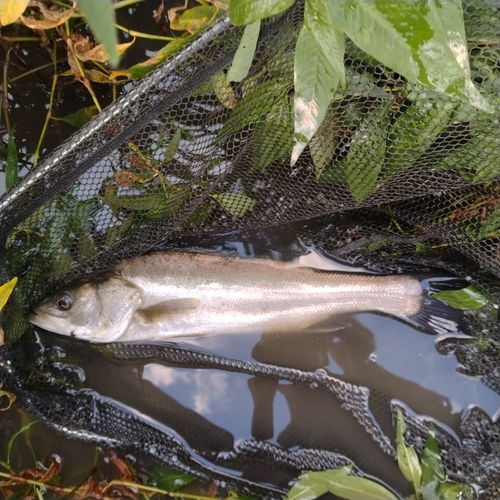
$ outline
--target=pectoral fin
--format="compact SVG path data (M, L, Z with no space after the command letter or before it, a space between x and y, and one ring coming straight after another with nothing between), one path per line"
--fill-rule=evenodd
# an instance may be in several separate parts
M192 312L198 308L199 304L199 300L194 298L187 298L185 299L175 299L162 302L146 308L138 309L135 314L137 319L143 324L159 323L171 321L180 315L185 315Z

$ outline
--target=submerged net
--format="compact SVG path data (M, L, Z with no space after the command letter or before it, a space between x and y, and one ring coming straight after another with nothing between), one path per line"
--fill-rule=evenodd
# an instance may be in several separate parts
M106 270L125 258L136 256L161 244L165 248L211 241L209 235L238 231L239 241L260 242L261 252L289 248L300 251L297 241L322 249L332 257L379 272L446 271L469 280L491 299L491 304L469 318L471 337L442 339L437 346L441 353L454 353L466 374L479 377L488 387L500 394L500 334L497 305L500 301L500 114L486 114L470 106L415 85L377 62L348 41L346 49L347 87L336 92L323 124L293 168L289 162L293 141L293 49L302 20L301 3L283 15L264 23L251 70L243 82L228 86L223 73L230 65L242 33L224 17L75 134L0 200L0 249L3 282L16 275L21 278L2 321L10 344L3 349L0 372L26 409L68 435L135 450L232 489L271 498L282 496L289 482L304 470L321 470L355 463L355 473L373 474L404 495L409 492L407 483L397 474L394 421L396 408L402 408L407 424L407 440L421 452L430 420L379 391L343 381L325 372L226 357L182 347L115 344L100 349L114 371L127 360L146 363L148 359L181 369L238 373L265 395L283 384L303 402L313 401L317 413L331 412L370 453L354 452L339 436L311 438L306 423L285 446L267 440L265 431L256 431L253 439L226 442L213 428L213 443L180 432L172 421L150 418L127 404L89 390L71 364L62 366L33 334L25 318L31 307L66 280ZM444 426L435 429L449 479L478 485L484 498L496 498L496 485L500 485L500 426L475 407L462 418L458 436ZM495 2L471 0L463 4L473 82L496 109L500 108L500 9ZM280 241L272 235L279 226ZM190 433L199 424L194 417Z

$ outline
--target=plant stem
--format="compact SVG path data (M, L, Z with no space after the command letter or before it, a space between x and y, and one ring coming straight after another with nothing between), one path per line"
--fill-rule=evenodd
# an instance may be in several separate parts
M8 133L11 134L11 127L8 110L9 109L8 98L8 68L10 60L10 54L11 48L8 48L6 54L3 69L2 99L2 106L6 128Z
M142 38L159 40L168 41L174 41L178 39L174 37L167 37L159 35L154 35L136 31L134 30L130 30L118 24L115 24L115 27L130 35L131 36Z

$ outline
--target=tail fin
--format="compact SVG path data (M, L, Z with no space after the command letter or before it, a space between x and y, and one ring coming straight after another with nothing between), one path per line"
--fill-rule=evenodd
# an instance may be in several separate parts
M457 290L467 286L471 283L463 279L452 277L440 277L426 275L420 277L420 281L423 295L420 310L416 313L407 319L410 323L424 330L435 334L456 333L467 334L467 326L464 311L452 307L440 301L429 296L429 293L444 290Z
M429 297L423 297L420 309L417 313L408 318L408 321L418 327L436 334L455 333L467 333L464 311L453 308L436 299Z

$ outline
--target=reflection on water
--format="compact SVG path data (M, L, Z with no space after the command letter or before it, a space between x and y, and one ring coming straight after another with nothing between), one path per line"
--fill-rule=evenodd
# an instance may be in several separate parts
M381 450L375 439L353 415L345 403L324 386L291 378L253 374L244 370L172 364L155 357L125 361L114 360L97 351L91 345L44 333L44 341L62 346L68 355L65 361L82 367L86 375L85 386L134 409L140 414L179 435L200 459L252 479L285 487L292 477L281 469L261 468L255 463L222 461L242 442L264 441L288 450L307 449L326 450L348 456L364 471L381 479L404 493L408 487L393 458ZM459 424L470 406L479 406L493 418L497 418L500 407L500 397L476 378L457 372L458 363L454 355L442 356L434 347L439 338L422 332L395 319L369 313L335 316L306 331L284 332L277 334L248 333L236 335L218 335L179 341L178 346L228 358L294 369L309 374L324 370L326 374L345 382L368 388L368 411L375 425L394 444L395 435L390 403L393 399L402 401L416 413L430 417L459 438ZM297 264L344 271L345 267L313 251L301 256L288 249ZM254 246L241 242L226 242L222 249L237 249L240 254L253 254ZM287 248L281 248L274 256L286 254Z

